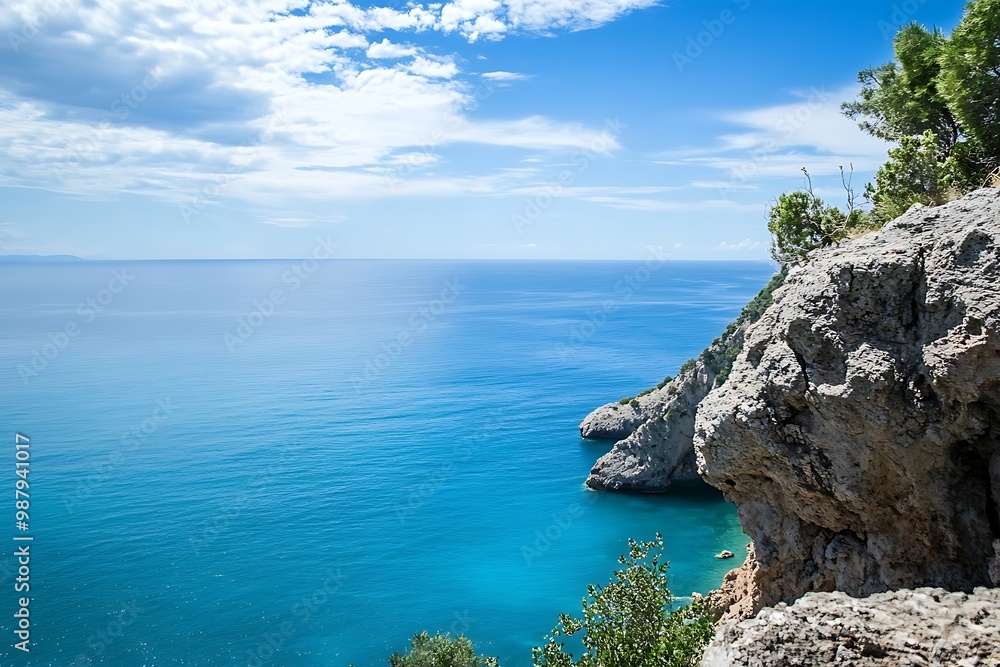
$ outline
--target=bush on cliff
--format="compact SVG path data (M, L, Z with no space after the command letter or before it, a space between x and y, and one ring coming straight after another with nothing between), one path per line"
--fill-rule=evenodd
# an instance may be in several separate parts
M614 578L606 586L592 585L588 587L588 597L583 600L582 619L564 613L545 645L533 649L533 659L535 667L567 667L574 665L589 667L686 667L697 664L705 647L714 635L714 619L703 603L699 602L673 611L669 611L673 598L667 586L666 570L669 564L662 561L663 538L658 534L655 541L640 543L629 540L629 554L620 556L617 562L624 567L614 572ZM584 652L578 659L568 651L562 638L579 636Z
M851 182L853 166L848 174L841 166L841 180L847 195L847 210L843 211L837 207L828 205L814 193L810 173L802 167L806 183L805 190L782 194L768 209L768 229L772 235L771 255L774 260L784 267L805 261L809 253L816 249L832 245L859 231L870 228L872 223L869 215L858 207Z
M779 273L775 275L756 297L745 306L736 320L729 324L721 337L714 340L712 346L703 351L700 357L705 366L716 375L714 386L718 387L726 382L735 361L742 349L741 341L737 341L734 336L737 330L745 324L756 322L773 302L773 294L776 289L783 285L787 274L787 269L783 268Z
M448 635L435 634L433 637L424 632L413 636L411 643L411 649L405 654L396 653L389 657L390 667L498 667L497 658L477 655L470 640L460 635L453 639Z

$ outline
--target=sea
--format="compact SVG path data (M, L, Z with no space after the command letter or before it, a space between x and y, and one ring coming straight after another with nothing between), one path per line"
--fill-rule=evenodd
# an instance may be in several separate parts
M588 584L607 583L629 541L663 536L671 589L680 602L716 587L747 545L734 508L713 490L697 486L651 496L596 493L583 485L590 468L612 443L581 440L577 425L592 409L655 385L708 345L765 284L775 269L765 262L355 261L309 258L303 260L0 262L0 419L6 507L0 514L0 665L382 666L418 632L463 634L504 667L531 666L531 648L542 644L562 613L579 613ZM738 554L734 561L714 558L722 549Z

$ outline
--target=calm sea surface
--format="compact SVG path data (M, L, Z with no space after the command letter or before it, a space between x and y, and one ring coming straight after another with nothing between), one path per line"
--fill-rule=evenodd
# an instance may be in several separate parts
M672 589L679 597L713 588L733 563L712 558L723 548L741 554L745 543L734 508L707 490L644 497L588 493L582 481L608 444L581 441L576 424L596 406L654 385L711 342L773 273L766 263L671 263L650 269L640 262L429 262L327 260L0 264L0 422L8 503L0 562L0 665L264 665L311 666L382 665L419 630L463 632L506 667L530 666L530 647L541 643L561 612L578 612L588 583L606 583L628 538L666 537ZM31 654L15 651L12 616L17 607L15 535L30 536ZM15 528L15 432L30 436L30 518L27 532Z

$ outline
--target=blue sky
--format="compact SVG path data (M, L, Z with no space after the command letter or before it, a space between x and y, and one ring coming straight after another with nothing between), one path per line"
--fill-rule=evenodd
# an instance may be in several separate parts
M305 256L320 238L332 238L343 258L461 258L642 259L655 247L676 259L766 259L766 202L802 184L800 167L808 167L821 194L834 204L843 200L837 167L854 163L859 191L885 157L886 145L863 134L837 112L839 103L854 96L857 70L888 61L895 27L911 20L950 29L961 19L962 2L844 0L836 3L766 2L762 0L457 0L445 3L266 0L133 0L7 0L0 11L0 254L73 254L90 258L276 258Z

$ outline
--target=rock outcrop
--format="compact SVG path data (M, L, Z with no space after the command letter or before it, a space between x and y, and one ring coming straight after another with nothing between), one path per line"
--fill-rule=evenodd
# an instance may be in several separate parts
M755 618L724 627L707 649L701 663L702 667L784 667L790 665L851 665L855 667L916 665L1000 666L1000 589L977 588L973 594L950 593L940 589L923 588L876 594L864 599L852 598L841 592L808 594L790 606L784 603L762 610Z
M737 320L696 359L685 364L676 377L638 396L630 402L608 404L599 408L586 417L579 426L583 438L618 440L611 451L598 460L586 482L593 489L608 491L659 493L666 491L673 483L699 480L693 441L695 417L699 404L713 388L725 382L749 326L759 318L770 304L773 291L784 281L782 272L776 276L742 312Z
M747 547L747 557L741 566L728 572L719 588L709 592L705 599L707 604L719 618L719 624L744 620L753 616L759 608L759 600L755 581L758 568L753 545L751 542Z
M693 444L694 420L697 406L712 388L716 376L700 360L664 386L636 399L638 406L611 404L600 408L586 418L580 427L582 436L594 438L596 433L618 435L625 433L608 453L597 461L585 483L596 490L653 493L663 492L674 482L699 480ZM619 421L614 418L617 413L627 414ZM634 424L629 432L623 427Z
M880 231L813 254L807 266L792 271L764 316L748 330L744 347L726 383L703 400L697 412L694 438L701 475L737 505L744 530L754 539L756 554L754 609L792 601L811 591L843 591L855 597L928 585L961 592L1000 583L1000 191L990 188L937 208L916 207ZM779 637L781 612L774 611L759 637ZM725 664L798 664L759 657ZM847 605L847 596L808 597ZM873 597L875 608L887 601L916 598ZM828 664L813 657L806 664Z

